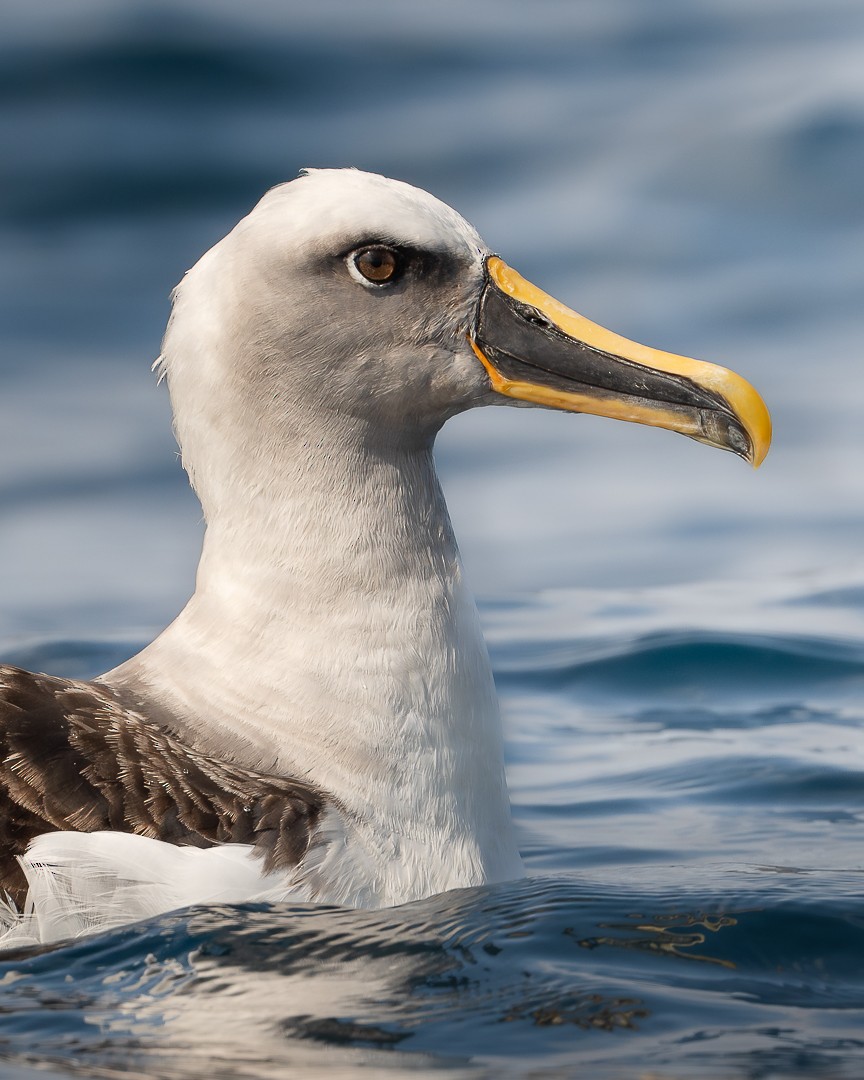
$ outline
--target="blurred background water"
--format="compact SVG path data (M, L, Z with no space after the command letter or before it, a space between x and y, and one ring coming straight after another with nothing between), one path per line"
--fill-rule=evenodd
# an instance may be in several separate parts
M323 0L317 4L41 0L0 7L0 631L3 659L54 672L90 677L132 651L172 618L190 593L201 535L200 512L176 460L166 393L151 374L174 283L268 188L308 166L355 165L418 183L457 207L514 267L588 316L640 341L730 365L759 386L775 415L776 445L761 471L663 432L590 418L497 408L456 418L441 435L437 458L471 582L478 594L504 706L515 811L531 880L374 914L279 908L202 910L0 964L2 1076L350 1076L381 1073L562 1076L860 1076L864 1067L864 655L862 286L864 282L864 8L853 0L655 0L394 3Z

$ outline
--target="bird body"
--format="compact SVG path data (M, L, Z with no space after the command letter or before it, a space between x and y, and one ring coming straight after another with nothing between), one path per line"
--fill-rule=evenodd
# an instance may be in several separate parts
M489 660L432 460L434 437L447 418L474 406L515 403L596 412L668 427L758 461L767 449L767 414L756 392L731 372L626 342L565 309L506 267L453 209L406 184L353 170L322 170L276 188L189 272L177 290L159 365L169 384L184 467L202 503L207 526L194 595L176 620L142 652L89 685L18 673L0 675L0 727L14 733L0 771L9 817L22 819L7 852L22 859L31 885L74 875L89 833L128 833L129 852L141 838L166 845L194 850L220 843L245 845L259 894L362 906L396 904L448 889L515 878L521 871L505 781L502 732ZM49 810L38 783L25 796L10 778L23 768L37 780L48 767L28 714L52 729L57 759L83 763L82 817ZM103 811L123 803L123 782L138 798L139 810ZM121 842L114 838L99 854L103 877ZM64 855L61 838L40 836L54 828L78 834ZM190 767L198 779L192 794L173 781ZM121 749L139 739L134 769Z

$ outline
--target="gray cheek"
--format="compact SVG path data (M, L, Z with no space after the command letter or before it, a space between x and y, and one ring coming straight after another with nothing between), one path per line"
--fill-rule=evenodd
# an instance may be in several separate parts
M495 393L492 389L488 375L472 349L466 337L464 344L451 358L449 380L453 389L463 408L467 408L499 403L498 399L502 399L502 395Z

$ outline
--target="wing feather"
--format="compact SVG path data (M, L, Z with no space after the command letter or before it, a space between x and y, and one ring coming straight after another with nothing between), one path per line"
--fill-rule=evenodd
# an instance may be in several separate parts
M264 860L264 872L295 868L306 855L328 801L323 793L300 781L262 774L201 754L141 714L124 707L107 686L32 673L0 664L0 885L20 904L27 886L17 859L35 836L54 830L127 832L177 844L207 847L217 843L249 843Z

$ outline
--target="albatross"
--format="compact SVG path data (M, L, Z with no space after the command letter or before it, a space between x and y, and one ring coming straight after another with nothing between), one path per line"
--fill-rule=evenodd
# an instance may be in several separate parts
M511 821L498 706L488 655L433 463L434 436L449 418L473 407L508 404L590 413L665 428L760 464L770 444L770 419L760 396L744 379L724 368L639 345L592 323L519 276L450 206L406 183L351 169L311 170L273 190L187 273L176 290L158 368L168 385L183 465L202 506L207 527L193 596L174 622L139 654L89 683L0 666L0 884L34 937L49 941L206 900L281 899L369 907L396 905L442 891L517 878L523 871Z

